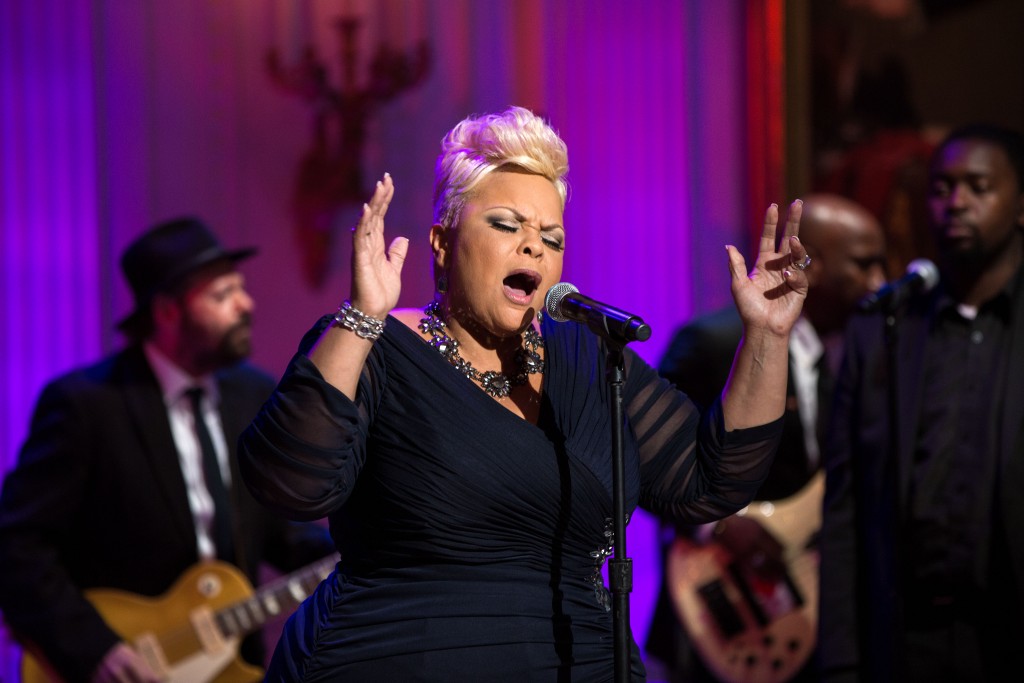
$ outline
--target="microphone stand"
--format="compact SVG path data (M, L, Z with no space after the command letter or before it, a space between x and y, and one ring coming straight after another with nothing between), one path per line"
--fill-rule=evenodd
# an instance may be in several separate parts
M608 340L606 379L611 391L610 409L612 432L613 535L613 555L608 564L609 583L612 596L615 667L614 683L627 683L630 679L630 593L632 589L632 560L626 556L625 466L624 461L623 428L624 345L613 340Z
M628 683L631 676L631 641L629 595L632 590L632 560L626 556L626 509L623 425L624 347L631 341L646 341L651 335L650 327L636 316L578 295L578 290L567 283L559 283L551 288L545 298L545 308L555 320L562 321L572 319L586 324L592 332L607 342L606 377L611 399L609 407L612 433L613 555L608 563L609 585L612 597L614 650L614 683ZM568 312L562 310L562 303L569 296L576 297Z
M899 586L907 586L901 557L905 533L903 520L899 506L900 474L899 443L900 439L899 420L900 413L898 399L898 334L902 311L896 307L890 306L885 313L884 324L884 335L886 355L887 385L887 413L888 423L887 440L888 454L884 485L892 489L886 492L893 516L893 557L894 577ZM889 641L885 644L891 650L887 655L890 661L898 661L897 656L902 651L901 636L903 617L902 603L897 600L893 607L893 623Z

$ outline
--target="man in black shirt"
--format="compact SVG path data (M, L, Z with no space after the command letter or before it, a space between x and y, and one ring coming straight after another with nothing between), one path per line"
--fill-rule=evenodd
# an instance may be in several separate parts
M929 216L939 256L940 284L933 292L912 299L899 309L858 319L850 326L825 454L827 478L822 534L820 648L822 681L996 681L1016 655L1022 641L1024 564L1024 353L1024 285L1021 266L1024 255L1024 143L1019 132L974 124L952 132L937 149L930 164Z

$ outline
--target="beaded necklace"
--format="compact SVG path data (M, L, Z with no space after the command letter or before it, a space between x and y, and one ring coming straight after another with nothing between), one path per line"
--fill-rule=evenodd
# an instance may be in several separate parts
M504 374L492 371L480 372L459 354L459 342L446 333L446 324L440 317L440 307L437 301L433 301L424 308L425 317L420 322L420 330L431 335L429 342L449 363L468 378L478 383L489 396L496 398L508 397L511 387L526 384L530 374L544 373L544 362L537 350L543 347L543 337L531 326L523 333L523 346L517 351L516 358L518 369L512 380Z

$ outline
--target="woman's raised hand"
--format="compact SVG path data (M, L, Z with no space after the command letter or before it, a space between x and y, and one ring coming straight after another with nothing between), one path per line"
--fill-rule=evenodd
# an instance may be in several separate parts
M353 307L374 318L383 319L397 304L401 288L401 273L408 250L409 240L405 237L393 238L385 253L384 219L394 193L394 185L391 176L386 173L376 185L373 195L368 203L364 204L362 215L352 231L352 282L350 299Z
M787 335L799 317L809 287L804 271L810 258L798 237L802 205L801 200L795 200L790 204L784 233L776 247L776 230L779 218L778 208L774 203L767 209L756 262L748 275L743 257L734 246L727 246L730 264L732 293L739 313L748 332L755 330L775 335Z

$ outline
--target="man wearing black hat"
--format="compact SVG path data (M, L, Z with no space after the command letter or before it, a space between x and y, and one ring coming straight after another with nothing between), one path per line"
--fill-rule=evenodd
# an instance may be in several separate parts
M122 641L116 621L83 591L104 587L169 600L177 580L199 562L218 559L240 568L253 586L262 561L289 572L333 552L326 530L316 525L298 525L273 517L247 494L234 458L237 437L273 389L274 379L243 362L250 353L252 302L236 264L256 253L254 248L226 250L203 223L191 217L160 224L127 247L120 262L135 299L135 310L118 324L132 343L116 354L51 381L42 391L16 467L6 477L0 497L0 607L9 626L30 651L68 681L160 680L162 662ZM262 664L258 633L242 645L242 655L252 663ZM223 588L213 573L198 581L195 590L211 597Z

